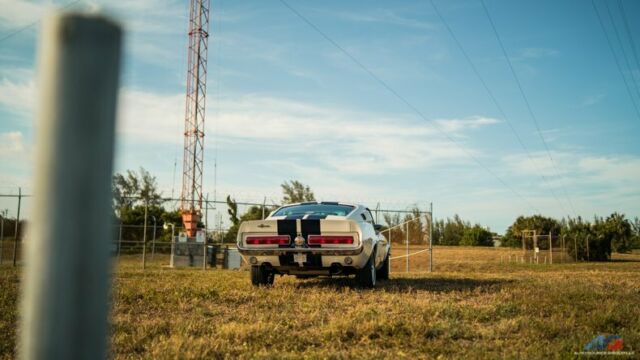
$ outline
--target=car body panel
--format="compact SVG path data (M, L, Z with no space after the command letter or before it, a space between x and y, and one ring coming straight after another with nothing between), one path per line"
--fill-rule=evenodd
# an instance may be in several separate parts
M237 242L238 248L245 261L254 266L267 266L281 274L336 275L336 270L343 274L350 274L364 268L375 249L374 263L376 268L381 268L390 250L390 245L384 236L375 230L373 219L369 210L365 206L331 202L330 204L352 205L353 210L344 216L331 215L301 214L290 216L275 216L279 209L274 210L265 220L244 221L239 228ZM353 244L334 244L308 245L309 235L351 235L354 239ZM246 241L246 236L263 236L274 235L289 236L290 244L249 245ZM295 245L296 237L305 239L303 243ZM285 207L297 206L301 204L292 204ZM315 202L303 204L324 204Z

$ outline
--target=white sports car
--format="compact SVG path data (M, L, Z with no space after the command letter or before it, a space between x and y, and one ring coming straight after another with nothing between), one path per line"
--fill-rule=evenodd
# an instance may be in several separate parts
M389 266L390 244L380 232L381 226L375 224L370 210L364 206L334 202L305 202L283 206L273 211L265 220L244 221L240 226L238 233L237 246L244 259L251 265L251 280L254 285L272 285L275 275L294 275L300 278L319 276L350 275L354 274L358 284L367 287L375 287L377 279L389 279Z

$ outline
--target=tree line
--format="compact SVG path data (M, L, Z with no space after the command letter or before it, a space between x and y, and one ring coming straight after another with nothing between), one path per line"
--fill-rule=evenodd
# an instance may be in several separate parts
M522 248L523 230L535 230L538 235L551 235L554 248L562 238L574 246L566 246L568 254L575 259L581 260L600 261L610 259L612 252L626 252L640 248L640 219L629 220L624 214L614 213L605 218L596 216L591 222L582 218L563 218L558 220L540 215L520 216L507 229L504 236L500 240L502 246ZM382 233L394 243L405 243L408 239L410 244L428 244L429 226L432 226L433 245L462 246L494 246L494 239L498 236L488 228L464 220L457 214L450 218L436 220L430 225L431 219L423 214L417 207L413 207L406 213L382 213ZM156 178L142 168L137 172L129 170L122 174L116 174L113 178L113 198L114 220L115 224L143 226L146 208L148 222L153 218L158 228L168 222L181 227L181 215L179 210L171 210L164 207L161 194L158 190ZM237 201L230 196L226 198L230 226L224 234L210 234L213 241L231 243L235 242L239 225L244 221L261 219L282 204L310 201L315 201L315 196L310 187L296 180L281 183L282 197L280 205L249 206L244 212L240 214ZM142 232L133 228L125 228L122 237L128 240L142 240ZM161 231L158 240L170 241L170 234ZM549 248L548 242L543 241L538 244L541 249Z

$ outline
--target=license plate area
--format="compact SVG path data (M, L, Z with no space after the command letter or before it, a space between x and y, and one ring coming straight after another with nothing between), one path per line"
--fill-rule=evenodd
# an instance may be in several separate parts
M303 266L306 261L307 263L307 254L305 253L294 253L294 262L298 263L300 265L298 266Z

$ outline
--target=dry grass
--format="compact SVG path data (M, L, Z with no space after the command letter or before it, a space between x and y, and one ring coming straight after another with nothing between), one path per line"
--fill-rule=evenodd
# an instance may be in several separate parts
M625 350L639 350L640 342L640 255L628 255L606 264L556 264L552 266L500 263L500 249L435 248L435 273L392 273L392 278L373 291L354 288L351 281L335 279L297 280L291 277L277 278L274 288L252 288L246 271L196 270L174 270L160 267L161 259L142 272L139 258L124 260L118 267L114 280L111 348L114 358L437 358L569 358L594 336L600 333L620 334L625 340ZM17 272L5 266L0 271L0 357L11 357L15 343ZM405 266L403 258L393 264L394 271ZM412 259L417 268L422 259Z

